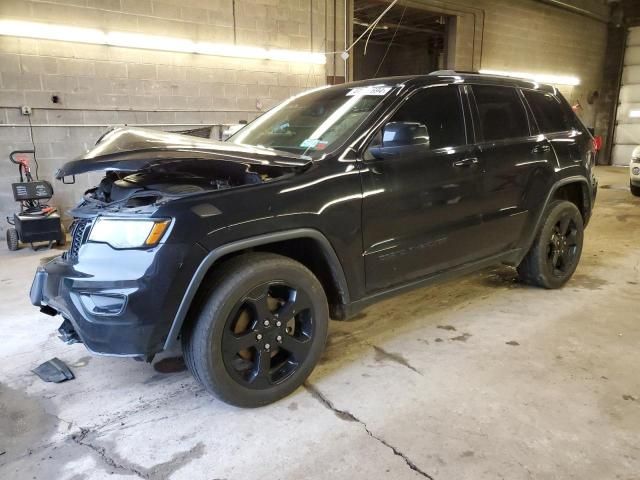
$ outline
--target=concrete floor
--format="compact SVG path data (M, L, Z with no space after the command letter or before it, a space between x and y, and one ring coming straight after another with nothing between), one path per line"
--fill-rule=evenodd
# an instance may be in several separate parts
M0 252L0 479L170 478L174 479L315 478L552 479L640 479L640 247L640 200L630 196L626 169L599 169L601 189L580 265L574 279L561 291L546 291L515 284L513 271L503 267L407 294L372 307L352 322L331 324L329 350L306 386L278 404L255 410L239 410L210 398L170 356L150 365L123 359L90 356L81 345L65 346L55 337L59 321L38 313L28 302L27 293L36 264L52 252ZM55 355L67 362L78 378L58 385L43 383L29 371Z

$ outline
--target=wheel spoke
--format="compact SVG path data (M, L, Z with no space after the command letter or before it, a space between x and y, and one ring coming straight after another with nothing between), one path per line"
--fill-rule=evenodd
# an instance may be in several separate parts
M561 254L561 258L562 264L563 269L570 265L573 259L573 255L571 251L567 249Z
M269 287L267 283L258 287L248 294L246 301L252 306L258 321L271 318L272 316L268 303L268 297Z
M566 235L567 245L572 247L577 245L578 238L578 234L577 229L571 229L567 236Z
M256 365L251 383L253 383L259 386L267 386L270 382L271 355L270 351L262 349L257 351Z
M300 338L294 337L290 335L284 335L282 340L281 347L285 350L292 354L295 358L297 362L303 361L306 357L312 343L310 339L306 338Z
M551 262L553 268L556 269L560 256L560 255L559 251L555 250L553 250L553 252Z
M565 215L566 216L562 217L559 223L559 230L561 234L562 235L566 236L569 232L570 222L571 224L571 219L569 216Z
M285 321L289 320L302 311L311 308L311 302L306 294L300 289L292 290L292 294L288 301L276 312L281 320Z

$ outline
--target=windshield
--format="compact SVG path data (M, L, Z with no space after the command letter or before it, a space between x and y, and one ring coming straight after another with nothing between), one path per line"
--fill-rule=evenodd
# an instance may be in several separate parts
M360 87L324 87L300 94L289 99L261 116L227 140L232 143L271 148L306 155L317 158L341 145L393 88L387 85L376 85Z

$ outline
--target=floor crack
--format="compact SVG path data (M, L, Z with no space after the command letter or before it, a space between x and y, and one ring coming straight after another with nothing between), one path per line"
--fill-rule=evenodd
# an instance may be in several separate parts
M199 442L187 450L175 453L170 459L147 468L125 460L114 453L109 454L106 447L97 445L88 439L90 435L95 435L95 430L91 430L87 428L81 428L80 433L71 436L71 440L76 444L90 449L98 455L102 462L114 472L120 473L126 475L133 475L145 480L165 480L171 477L173 473L196 459L202 457L205 453L205 443Z
M71 436L72 441L77 444L90 449L94 451L104 463L116 471L126 475L134 475L140 478L147 480L149 479L149 475L130 465L126 465L118 462L108 455L105 448L93 444L85 439L90 433L89 429L80 427L80 433Z
M435 480L432 476L423 471L403 453L395 447L383 439L372 432L365 423L349 412L338 408L323 394L313 385L308 382L304 382L304 387L311 395L315 399L328 409L332 411L339 418L343 420L359 423L364 429L368 435L392 451L394 455L399 456L410 469L430 480Z

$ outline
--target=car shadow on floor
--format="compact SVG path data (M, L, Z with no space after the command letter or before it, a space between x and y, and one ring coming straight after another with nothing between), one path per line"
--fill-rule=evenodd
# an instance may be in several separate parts
M347 321L331 321L325 350L319 362L319 367L312 374L311 379L316 382L340 368L347 351L350 358L357 357L371 350L380 361L384 357L388 360L407 365L407 361L400 355L385 351L380 345L390 341L404 331L432 328L434 333L434 341L439 342L447 340L465 342L471 337L470 333L462 331L442 320L442 312L446 310L455 311L509 290L528 289L536 289L519 282L515 268L501 266L487 269L471 275L420 288L391 299L372 305ZM144 383L153 384L174 378L184 379L185 365L180 351L163 353L157 356L149 378Z

